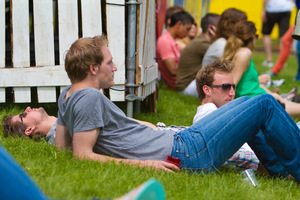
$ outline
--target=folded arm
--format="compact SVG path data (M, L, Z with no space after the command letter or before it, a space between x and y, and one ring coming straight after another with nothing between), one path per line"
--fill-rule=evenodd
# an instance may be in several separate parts
M58 148L59 150L64 149L68 149L72 150L72 139L66 127L58 123L57 124L56 131L55 144Z

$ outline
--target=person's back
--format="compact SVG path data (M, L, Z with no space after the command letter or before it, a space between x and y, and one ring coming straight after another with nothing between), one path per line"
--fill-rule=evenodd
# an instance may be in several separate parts
M226 44L226 39L224 38L219 38L211 44L207 50L203 58L202 62L202 66L204 67L209 64L216 60L221 58L222 57L224 53L224 49Z
M209 45L209 41L205 38L205 36L201 34L201 35L196 38L189 43L183 50L181 54L178 66L178 69L176 77L176 89L177 91L181 91L185 89L190 83L191 81L195 79L196 74L199 70L201 67L202 60L203 56L207 49Z

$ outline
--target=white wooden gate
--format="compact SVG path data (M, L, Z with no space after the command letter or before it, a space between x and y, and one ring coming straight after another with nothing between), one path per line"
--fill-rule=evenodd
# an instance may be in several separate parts
M109 48L111 52L118 70L115 74L115 87L120 90L110 90L109 94L111 101L125 101L126 70L125 67L125 33L126 29L125 24L125 4L125 0L54 0L0 0L0 103L6 102L5 93L5 87L13 87L14 103L31 102L31 87L37 87L37 98L39 103L50 102L56 102L56 88L60 86L60 90L70 84L68 77L64 69L64 56L67 50L74 41L80 37L90 37L106 33L109 41ZM141 4L139 10L139 36L137 39L138 48L136 81L139 86L137 94L141 96L147 96L155 91L155 85L158 74L158 69L154 59L155 55L155 1L149 0L140 0ZM5 28L10 25L6 23L5 10L9 1L11 16L11 40L7 42ZM9 46L11 49L11 67L7 62L7 53ZM30 12L30 4L33 8L33 12ZM55 34L56 29L58 29L57 37ZM58 37L58 46L56 42Z

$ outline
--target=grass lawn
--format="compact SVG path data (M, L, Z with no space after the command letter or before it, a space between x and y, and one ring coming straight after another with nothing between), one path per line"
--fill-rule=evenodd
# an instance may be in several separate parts
M98 197L103 199L119 197L147 180L154 177L164 185L166 191L167 199L280 199L300 199L300 190L296 183L290 181L270 178L262 176L256 176L262 188L256 188L249 186L241 180L240 171L234 171L226 169L221 169L220 173L204 175L194 174L186 172L172 173L109 163L101 163L90 161L83 161L72 158L72 152L66 151L59 151L45 141L35 142L28 139L9 138L5 138L0 133L0 144L6 148L16 160L31 176L37 184L50 198L63 199L90 199L94 197ZM167 90L165 86L161 84L157 106L157 113L144 113L134 116L135 118L151 122L155 124L160 121L168 125L183 125L187 126L191 125L193 117L199 104L198 99ZM292 87L296 85L300 88L300 83L293 81L295 75L297 70L297 62L295 56L291 55L288 61L287 66L275 79L286 78L286 82L281 88L281 92L288 92ZM57 104L7 104L0 104L0 121L7 113L13 113L17 114L23 111L27 105L34 107L41 106L45 107L47 112L52 115L57 115ZM254 54L253 59L259 72L262 73L268 70L260 65L265 57L263 53L258 52ZM294 121L299 121L296 117ZM274 54L274 62L276 58Z

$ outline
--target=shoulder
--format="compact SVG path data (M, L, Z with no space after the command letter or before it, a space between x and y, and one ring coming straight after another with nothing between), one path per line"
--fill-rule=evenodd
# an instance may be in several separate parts
M207 103L203 105L203 108L206 110L212 111L218 108L216 106L214 103Z
M94 106L100 103L101 104L100 102L102 102L107 98L100 92L101 91L94 88L87 88L78 91L72 95L72 99L71 100L76 104L84 105L86 104L92 106L92 105Z
M243 47L239 49L236 54L235 57L245 57L250 58L252 56L252 52L249 48Z
M101 90L98 90L94 88L88 88L78 91L78 95L81 95L91 97L96 97L98 98L104 96L100 91Z
M211 45L213 47L219 46L217 47L220 48L220 44L221 45L225 47L227 40L224 38L218 38L218 39L214 41Z
M225 47L227 41L223 38L218 38L217 40L212 43L209 47L210 51L216 52L214 51L221 49L219 50L223 50Z
M159 37L157 41L157 45L161 45L167 43L175 43L175 41L170 34L166 31L164 34Z

